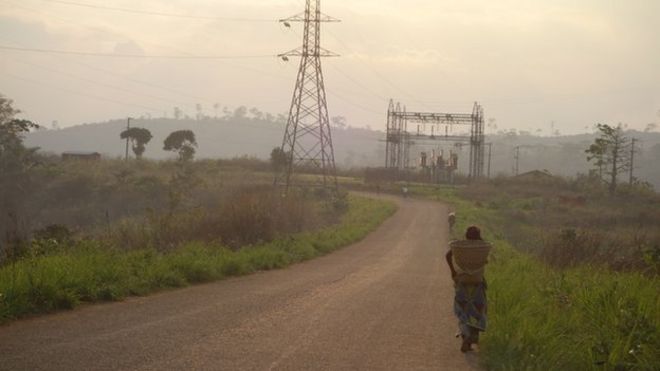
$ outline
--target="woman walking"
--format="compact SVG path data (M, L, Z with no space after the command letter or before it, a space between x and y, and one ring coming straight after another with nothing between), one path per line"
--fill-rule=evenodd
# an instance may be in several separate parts
M479 333L486 330L487 320L487 303L486 292L487 286L484 277L484 271L491 245L487 242L482 240L480 228L472 226L466 230L465 240L450 242L450 250L445 256L450 269L455 286L454 312L458 318L460 332L462 340L461 351L466 352L472 350L470 345L479 343Z

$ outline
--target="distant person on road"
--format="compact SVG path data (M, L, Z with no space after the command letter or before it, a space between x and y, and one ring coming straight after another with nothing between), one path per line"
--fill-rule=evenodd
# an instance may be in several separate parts
M453 228L456 222L456 216L455 212L450 212L448 215L448 219L449 229L451 233L453 230Z
M402 186L402 193L404 198L407 198L408 194L408 189L405 185L403 188Z
M472 350L471 345L479 342L479 333L486 330L487 320L487 303L486 292L487 286L484 276L484 272L491 246L488 242L482 240L480 228L471 225L466 231L465 240L455 241L450 242L450 250L446 255L446 260L451 271L452 278L455 283L454 313L458 317L460 333L462 339L461 352L467 352Z

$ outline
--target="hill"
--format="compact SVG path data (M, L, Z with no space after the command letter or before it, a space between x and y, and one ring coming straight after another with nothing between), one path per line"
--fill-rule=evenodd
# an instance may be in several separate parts
M131 126L143 127L151 131L153 138L147 147L144 157L154 159L174 158L174 154L162 150L162 143L169 133L176 130L189 129L195 133L199 144L197 158L225 158L241 156L251 156L264 159L269 158L272 149L281 145L285 124L282 120L272 120L252 118L232 118L227 118L195 120L191 119L142 119L131 121ZM126 120L113 120L103 123L85 124L58 130L43 130L29 134L26 139L26 146L39 147L44 151L59 154L65 151L96 151L107 157L124 157L125 142L119 138L119 133L126 128ZM384 144L379 142L384 135L380 132L356 128L343 128L335 127L332 132L337 164L344 167L361 166L375 166L381 163L380 158L384 152Z
M163 139L172 131L186 129L194 131L199 143L197 158L228 158L242 156L251 156L267 160L272 149L280 145L285 125L283 117L253 117L233 115L215 119L206 117L200 120L155 118L132 121L132 125L149 129L154 136L145 153L145 157L155 159L174 158L173 154L162 150ZM584 151L595 138L595 134L584 134L568 136L542 137L521 133L510 132L489 135L487 141L493 143L492 154L491 175L512 174L514 167L514 148L520 145L519 172L524 172L537 169L560 175L574 176L578 173L586 173L590 168ZM43 130L29 134L25 141L28 146L40 147L43 151L57 153L73 150L98 152L108 157L120 157L124 155L125 145L118 135L126 126L125 120L113 120L104 123L86 124L58 130ZM332 133L337 165L345 168L384 165L385 133L380 131L343 126L335 126ZM629 131L627 135L641 140L636 158L635 175L640 179L649 182L660 190L660 133ZM433 149L459 152L459 167L466 170L469 151L467 147L458 147L448 144L442 144ZM416 161L421 151L431 151L426 147L411 149L411 161Z

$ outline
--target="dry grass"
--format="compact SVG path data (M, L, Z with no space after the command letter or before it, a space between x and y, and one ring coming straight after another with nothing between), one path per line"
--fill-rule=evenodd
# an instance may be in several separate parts
M660 251L660 195L642 189L638 191L623 188L622 192L613 197L609 196L606 190L594 191L593 185L585 186L581 180L554 179L534 181L523 181L512 178L500 178L492 181L461 188L457 194L485 210L496 211L504 220L498 233L519 248L536 254L552 266L564 268L587 264L604 265L616 270L638 270L654 272L659 264L653 257Z
M169 250L186 241L220 242L232 248L271 240L281 234L294 233L337 221L338 214L332 211L332 202L314 194L294 194L284 199L272 189L273 174L250 169L261 166L262 162L251 159L213 161L209 160L184 164L174 161L136 161L106 160L94 162L62 161L51 158L31 171L30 191L24 195L19 209L11 215L13 222L0 226L0 262L18 258L30 249L34 232L55 225L64 226L80 238L100 240L109 245L130 249L149 248Z
M53 244L44 251L34 252L0 268L0 323L27 315L72 308L83 302L117 300L130 295L142 295L165 288L177 287L251 273L256 271L280 268L327 253L361 239L395 211L395 205L385 201L354 197L348 197L346 211L338 218L337 223L312 231L290 234L276 238L269 242L233 249L221 244L198 241L182 241L176 248L169 251L160 251L153 248L131 249L113 248L94 240L87 240L59 243L53 240L42 241Z

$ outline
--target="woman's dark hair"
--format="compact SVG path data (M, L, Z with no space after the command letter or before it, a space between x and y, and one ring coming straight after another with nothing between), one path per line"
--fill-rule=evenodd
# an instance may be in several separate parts
M466 231L465 238L468 240L482 240L481 236L481 232L479 228L476 226L469 226Z

